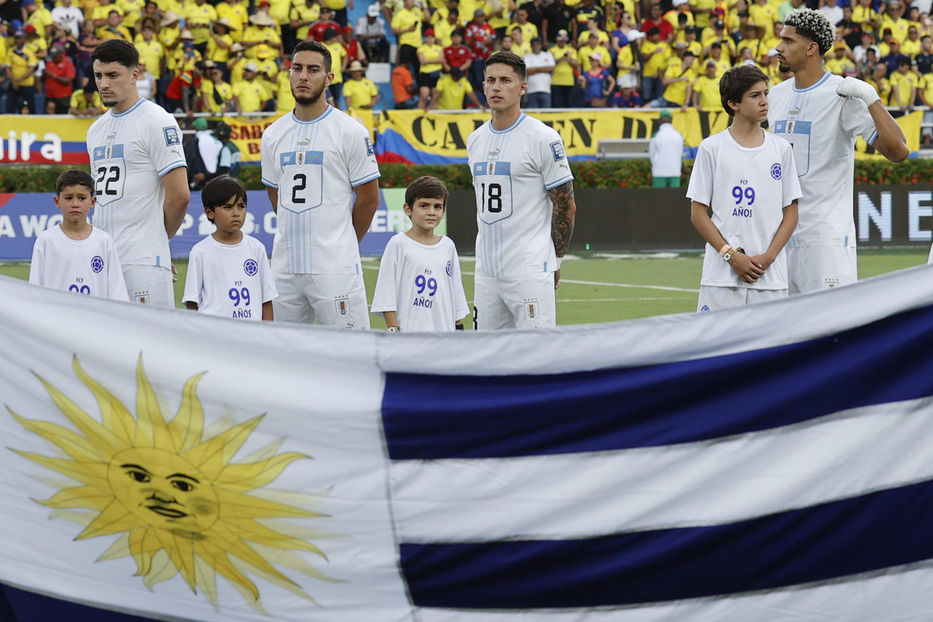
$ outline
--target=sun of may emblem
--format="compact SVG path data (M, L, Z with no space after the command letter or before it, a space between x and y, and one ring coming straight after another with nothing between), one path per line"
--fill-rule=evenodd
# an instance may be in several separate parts
M136 418L114 395L86 373L75 356L72 364L76 375L94 394L102 415L99 422L43 378L38 377L54 402L78 432L54 423L23 418L6 406L17 422L64 452L54 457L13 449L29 460L80 482L77 486L65 487L41 504L60 510L91 510L89 522L75 540L119 534L119 538L97 561L132 556L147 587L180 574L194 593L199 588L212 604L218 607L217 574L227 580L260 612L260 591L249 575L253 574L309 600L314 600L275 566L283 566L323 581L334 581L310 565L297 551L311 552L327 559L320 549L306 540L329 535L290 524L282 518L310 518L324 515L275 500L273 495L258 496L250 493L273 482L290 463L308 456L297 453L277 453L279 443L272 443L234 463L233 458L260 423L264 414L211 435L204 427L204 411L195 390L204 373L193 376L185 383L178 412L170 422L163 417L156 394L144 371L141 356L137 368Z

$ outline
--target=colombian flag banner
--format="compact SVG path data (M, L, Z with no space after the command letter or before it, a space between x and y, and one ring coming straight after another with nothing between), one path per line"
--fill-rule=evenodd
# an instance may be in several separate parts
M375 149L380 162L396 162L431 165L467 163L466 140L470 133L489 119L489 113L471 112L432 112L393 110L383 112L376 127ZM659 110L645 109L585 109L561 112L528 112L532 116L554 128L561 136L570 160L592 160L596 158L599 139L649 139L659 128ZM673 126L684 137L685 151L693 153L704 138L724 130L729 124L729 116L721 110L691 108L673 111ZM919 148L922 112L914 111L896 119L904 131L910 151L915 156ZM860 137L855 157L884 157L871 151Z
M262 325L81 297L0 278L0 436L3 440L0 476L0 609L12 620L98 618L79 606L169 620L661 621L887 620L932 618L933 451L933 267L924 266L828 291L718 313L673 315L621 323L569 326L537 332L388 335L282 324Z

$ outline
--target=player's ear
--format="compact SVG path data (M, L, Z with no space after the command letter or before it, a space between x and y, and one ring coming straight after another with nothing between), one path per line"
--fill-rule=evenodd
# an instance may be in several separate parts
M412 209L407 203L403 203L403 210L406 215L411 216L412 210Z

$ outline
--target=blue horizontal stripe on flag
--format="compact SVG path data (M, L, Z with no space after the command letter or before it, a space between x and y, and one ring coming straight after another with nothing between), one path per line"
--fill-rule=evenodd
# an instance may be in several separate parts
M85 622L149 622L151 618L139 616L92 607L50 597L0 584L0 620L7 622L30 622L39 620L52 621Z
M469 376L387 373L382 409L389 455L393 459L427 459L508 457L625 449L697 441L791 425L855 407L919 398L933 393L933 307L923 307L818 339L783 346L695 360L649 366L547 375Z
M445 544L400 544L402 570L415 606L479 609L514 609L634 605L772 589L838 578L933 558L933 538L928 537L933 516L933 483L926 482L724 525L638 532L575 540L521 541Z

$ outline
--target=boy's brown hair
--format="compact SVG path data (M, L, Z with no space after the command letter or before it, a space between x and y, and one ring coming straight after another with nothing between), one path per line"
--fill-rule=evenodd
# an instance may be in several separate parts
M416 200L420 198L443 199L445 209L448 195L448 191L446 185L438 178L431 176L422 176L411 183L407 188L405 194L405 204L410 207L413 207Z

